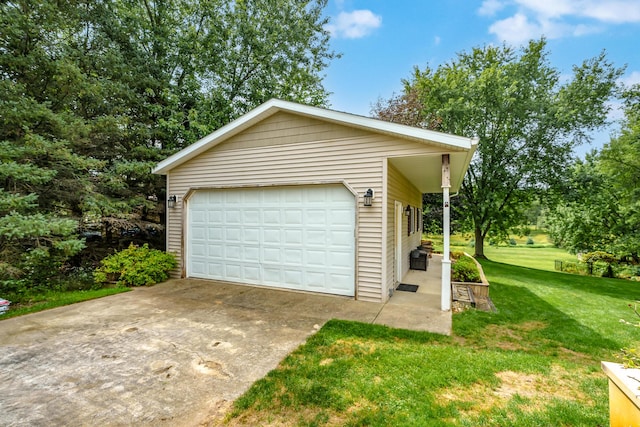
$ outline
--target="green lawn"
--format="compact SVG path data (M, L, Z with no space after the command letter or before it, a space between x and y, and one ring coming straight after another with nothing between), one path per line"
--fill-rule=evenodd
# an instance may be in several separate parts
M499 311L493 314L471 310L454 315L454 333L452 337L400 330L354 322L331 321L235 402L227 424L236 425L467 426L608 426L608 391L605 377L600 368L600 360L612 360L620 347L639 344L638 329L620 324L619 319L635 320L627 304L640 296L640 284L621 280L579 276L511 265L487 260L482 263L491 285L491 296ZM498 248L501 259L536 265L540 259L558 255L546 248L524 248L513 254Z
M557 248L550 244L546 234L540 233L532 235L535 245L526 245L526 238L514 236L514 240L517 242L516 246L508 246L503 244L498 246L494 246L487 243L484 248L485 256L489 259L509 264L516 265L550 271L555 271L555 260L568 261L577 261L576 256L568 253L562 249ZM468 235L453 235L451 238L451 251L463 251L473 255L474 253L474 247L469 244L471 237ZM442 238L439 236L428 236L427 238L433 240L435 249L442 252Z
M62 306L128 291L131 289L124 287L113 287L111 288L105 288L94 290L80 290L59 292L53 291L38 293L33 295L20 304L12 304L8 312L0 316L0 320Z

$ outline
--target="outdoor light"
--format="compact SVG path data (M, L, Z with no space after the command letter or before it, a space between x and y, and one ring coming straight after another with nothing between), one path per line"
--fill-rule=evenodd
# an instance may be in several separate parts
M168 202L167 205L169 206L167 207L172 209L176 207L176 203L177 199L175 195L170 195L168 198Z
M411 208L410 205L406 205L408 206L406 207L404 212L406 216L410 216L411 212Z
M374 197L374 192L373 190L369 188L364 195L364 206L370 207L371 205L372 207L372 201Z

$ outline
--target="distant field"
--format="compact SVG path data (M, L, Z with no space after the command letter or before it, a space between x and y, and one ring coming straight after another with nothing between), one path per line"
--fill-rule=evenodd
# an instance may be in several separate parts
M570 261L576 261L576 256L568 253L561 249L555 247L549 242L546 234L540 233L535 233L531 236L534 241L534 245L526 245L527 237L513 237L517 244L513 246L499 245L501 246L493 246L485 242L484 252L486 257L493 261L513 265L550 271L554 271L555 260ZM474 251L474 247L469 243L473 238L469 235L452 235L451 240L451 249L455 251L464 251L473 255ZM433 241L435 250L442 251L442 236L429 235L426 238Z

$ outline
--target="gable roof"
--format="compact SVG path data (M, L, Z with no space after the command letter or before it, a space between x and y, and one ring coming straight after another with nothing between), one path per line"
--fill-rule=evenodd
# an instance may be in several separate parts
M372 132L385 134L403 139L412 140L442 147L448 151L469 152L472 156L478 138L468 138L399 124L347 113L275 99L271 99L258 107L160 162L151 172L158 174L166 174L174 168L180 165L278 112L287 112ZM470 161L470 156L465 156Z

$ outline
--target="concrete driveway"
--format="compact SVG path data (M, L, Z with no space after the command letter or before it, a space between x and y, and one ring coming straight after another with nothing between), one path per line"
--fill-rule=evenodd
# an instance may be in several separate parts
M0 321L0 426L23 426L83 425L89 426L143 425L192 426L210 423L221 416L231 403L255 381L263 376L328 320L335 317L372 323L381 311L382 304L360 302L345 298L273 290L196 280L173 280L153 287L136 289L130 292L25 316Z

